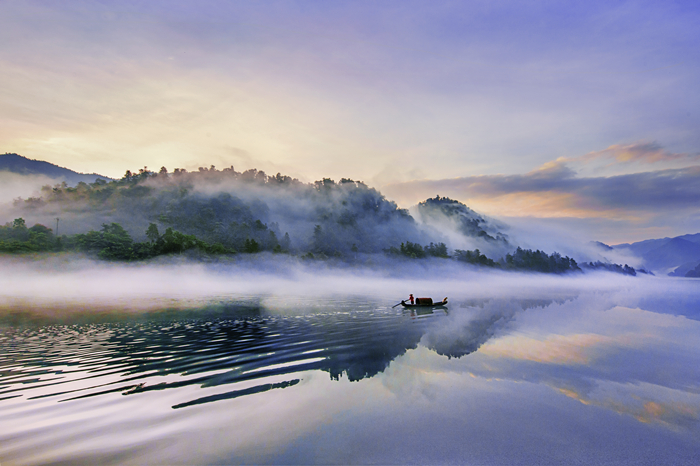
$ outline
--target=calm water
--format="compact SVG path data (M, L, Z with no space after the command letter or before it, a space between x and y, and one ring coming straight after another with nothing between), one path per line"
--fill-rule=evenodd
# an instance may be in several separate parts
M391 307L392 301L346 297L313 301L231 296L190 309L95 313L87 309L53 313L17 308L3 310L0 338L0 458L1 464L178 464L298 463L619 464L700 464L700 295L690 281L678 292L613 293L569 292L534 298L457 296L445 309L417 313Z

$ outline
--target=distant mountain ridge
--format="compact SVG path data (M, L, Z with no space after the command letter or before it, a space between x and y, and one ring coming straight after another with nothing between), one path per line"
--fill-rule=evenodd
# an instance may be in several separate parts
M99 179L111 182L111 178L97 174L84 174L44 161L30 159L14 153L6 153L0 155L0 172L4 171L24 175L42 175L60 181L64 181L70 185L77 185L79 182L92 183Z
M672 276L684 276L700 264L700 233L688 234L672 238L651 239L633 243L625 243L612 246L613 250L626 251L642 259L645 266L653 270L667 273Z

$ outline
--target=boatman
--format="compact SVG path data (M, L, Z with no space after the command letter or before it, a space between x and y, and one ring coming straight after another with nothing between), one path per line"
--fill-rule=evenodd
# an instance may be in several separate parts
M410 304L413 305L414 305L414 298L413 294L410 294L409 296Z

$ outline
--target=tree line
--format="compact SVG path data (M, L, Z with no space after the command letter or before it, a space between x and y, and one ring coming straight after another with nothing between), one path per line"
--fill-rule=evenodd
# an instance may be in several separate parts
M66 183L43 187L40 197L16 200L15 205L28 218L56 217L63 211L71 211L67 234L57 238L49 227L38 224L28 229L22 217L0 228L0 251L14 253L69 250L82 251L110 260L142 260L161 255L196 250L208 255L269 252L293 254L311 259L337 258L351 261L365 254L381 254L412 259L441 258L486 267L556 273L581 270L575 260L560 255L520 248L496 260L488 257L478 249L449 251L438 230L429 228L447 221L465 236L484 243L490 254L502 254L512 249L505 236L498 232L497 226L457 201L438 196L418 205L424 225L420 225L408 212L362 182L344 178L337 182L327 177L309 184L281 174L270 176L256 169L238 172L231 167L219 170L213 166L192 172L177 168L172 174L164 166L157 172L144 168L133 172L128 169L121 179L110 181L99 180L70 187Z
M246 238L240 250L217 243L209 243L191 234L186 234L169 227L161 234L156 224L150 223L145 233L147 240L141 242L135 241L124 227L118 223L103 224L99 231L91 230L85 233L55 237L51 229L38 223L28 229L24 218L19 218L0 227L0 252L19 253L77 251L95 255L99 259L117 261L131 261L144 260L163 255L181 254L191 250L210 255L227 255L239 253L253 254L265 251L276 253L289 253L289 236L285 235L282 241L259 242L251 237ZM516 271L531 271L558 274L582 270L574 259L555 252L551 255L539 250L517 248L513 253L495 261L478 250L455 250L451 256L445 243L430 243L424 246L406 240L397 247L392 246L384 251L387 255L409 259L442 258L479 266ZM317 224L314 234L315 239L310 249L300 255L306 259L324 259L330 257L323 252L323 229ZM627 265L596 263L583 263L585 269L600 269L635 276L635 269ZM258 224L255 228L265 231L266 225Z
M574 271L582 271L574 259L555 252L550 255L542 251L518 248L511 254L507 254L502 258L496 261L481 253L479 249L471 250L455 250L451 257L444 243L431 243L425 246L409 242L404 242L398 248L392 247L387 252L392 255L406 257L412 259L420 259L430 257L451 258L457 261L485 267L499 268L505 270L530 271L559 274Z
M0 252L15 253L76 251L95 254L99 259L122 261L142 260L164 255L181 253L192 250L198 250L209 255L235 254L237 250L226 247L219 243L209 243L198 238L194 235L185 234L168 227L161 235L156 224L151 223L145 233L148 240L143 242L134 241L130 234L119 223L104 224L99 231L91 230L85 233L55 237L51 229L39 223L28 229L23 218L18 218L12 222L0 227ZM253 239L247 238L241 252L256 253L264 250L263 246ZM278 242L271 250L276 253L285 252Z

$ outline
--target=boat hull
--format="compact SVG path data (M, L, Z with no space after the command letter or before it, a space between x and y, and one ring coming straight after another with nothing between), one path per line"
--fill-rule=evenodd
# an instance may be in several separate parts
M446 301L442 302L441 302L429 304L413 304L413 305L402 302L400 303L403 307L408 309L425 308L437 308L444 307L448 303Z

